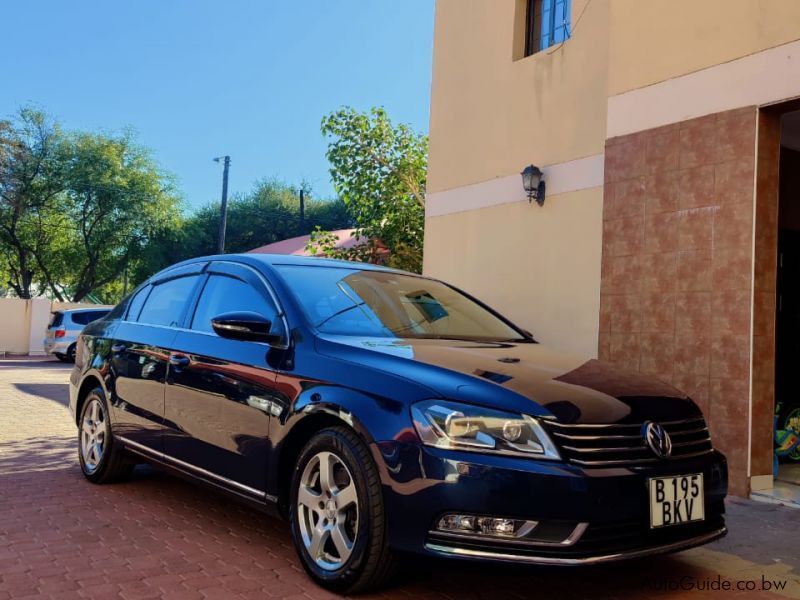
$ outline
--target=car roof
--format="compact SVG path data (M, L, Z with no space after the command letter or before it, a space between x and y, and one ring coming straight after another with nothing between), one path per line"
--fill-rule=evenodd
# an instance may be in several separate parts
M399 273L418 276L417 274L407 272L383 266L366 263L326 258L276 254L244 253L237 254L211 255L189 259L168 267L151 277L150 280L157 279L175 269L197 263L217 261L228 261L255 266L261 264L272 266L289 265L294 266L329 267Z
M111 311L113 307L107 306L98 306L96 307L84 307L80 308L60 309L53 311L54 313L58 312L65 313L86 312L105 311Z

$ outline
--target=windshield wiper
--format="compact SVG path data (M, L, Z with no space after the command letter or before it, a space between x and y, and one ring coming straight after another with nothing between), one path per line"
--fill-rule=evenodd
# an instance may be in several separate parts
M332 314L327 317L322 321L315 326L318 329L330 320L338 316L355 308L357 308L365 304L365 302L361 302L353 305L342 309Z

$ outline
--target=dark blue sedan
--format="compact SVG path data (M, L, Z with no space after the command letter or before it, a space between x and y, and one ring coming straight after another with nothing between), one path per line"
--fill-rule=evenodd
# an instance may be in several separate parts
M287 518L302 564L317 583L343 593L375 587L392 572L398 554L415 553L474 560L557 565L582 565L681 550L708 542L726 534L723 512L727 485L726 459L713 448L704 417L693 401L668 384L597 361L562 355L542 346L528 333L471 296L438 280L360 263L270 255L226 255L193 259L166 269L145 282L103 319L86 327L79 340L70 389L70 405L79 430L79 460L87 480L102 484L128 476L136 462L148 461Z

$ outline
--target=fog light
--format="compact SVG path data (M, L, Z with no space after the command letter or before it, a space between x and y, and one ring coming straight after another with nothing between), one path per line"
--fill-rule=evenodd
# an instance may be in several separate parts
M494 517L452 514L447 514L441 517L437 525L437 530L455 533L500 537L515 537L526 535L536 527L537 522Z
M506 519L488 518L479 518L478 520L482 533L491 535L512 536L514 535L516 529L514 521Z
M454 531L461 530L467 532L473 532L475 529L475 517L468 515L457 515L449 514L442 517L439 522L438 528L442 530L447 530Z

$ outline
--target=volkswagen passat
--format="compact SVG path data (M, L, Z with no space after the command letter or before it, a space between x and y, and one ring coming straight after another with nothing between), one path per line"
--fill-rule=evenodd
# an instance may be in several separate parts
M531 335L474 298L443 282L381 267L320 259L262 255L228 255L194 259L164 270L147 281L103 319L89 325L81 335L71 380L70 405L79 429L79 461L88 480L102 484L128 475L136 461L146 460L287 517L302 565L317 582L333 590L354 592L376 585L389 574L399 552L478 560L561 565L581 565L680 550L711 541L726 533L723 516L727 482L726 458L713 449L702 414L694 402L667 384L604 363L561 355L537 343Z

